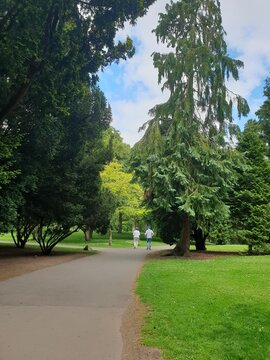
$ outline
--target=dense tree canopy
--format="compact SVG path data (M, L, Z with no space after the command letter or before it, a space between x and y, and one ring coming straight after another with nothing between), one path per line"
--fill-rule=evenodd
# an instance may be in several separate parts
M0 100L0 116L1 122L15 109L25 96L33 82L39 81L40 76L47 70L54 72L75 72L78 77L87 73L94 74L101 68L115 61L132 56L135 51L132 42L128 37L125 43L114 42L117 29L123 27L125 21L135 22L136 18L143 15L154 0L140 1L126 1L88 0L84 1L76 0L52 0L48 1L40 0L23 0L19 2L12 0L8 0L1 3L0 14L0 40L0 84L2 90Z
M172 214L178 217L180 224L176 252L188 256L192 223L204 229L211 219L228 216L228 208L223 199L234 178L230 155L225 139L233 135L236 129L232 122L233 103L235 99L239 115L247 113L249 109L245 100L239 96L231 93L226 86L226 81L231 75L236 81L238 77L238 69L244 65L241 61L232 59L228 56L226 43L224 39L225 33L223 28L219 1L213 0L180 0L166 5L166 13L160 15L159 23L155 31L158 40L166 44L172 50L164 54L157 53L153 54L154 66L158 69L159 77L163 89L167 89L170 95L168 101L153 108L150 113L153 117L148 123L148 128L143 139L137 145L137 156L142 164L137 173L143 181L151 208Z
M229 201L232 214L232 224L238 241L249 244L250 252L253 247L260 249L264 248L270 244L270 162L267 156L268 149L263 137L262 132L261 124L253 120L249 120L246 124L243 133L241 134L237 148L242 153L247 165L238 172L238 180L234 187Z
M132 181L133 177L132 173L128 173L123 171L123 167L120 163L112 162L106 166L101 174L102 181L104 188L108 189L112 194L115 198L116 204L116 214L119 220L118 227L118 231L121 232L122 230L122 223L123 219L132 219L133 225L137 223L145 214L145 210L142 205L143 197L143 191L140 185Z
M158 69L158 81L169 94L168 100L150 110L151 119L145 124L146 133L132 151L132 166L145 191L134 181L130 166L130 146L124 143L119 132L110 126L112 119L111 109L99 87L97 73L109 64L131 57L135 51L131 38L119 43L115 41L116 32L127 22L135 23L137 18L144 15L154 0L20 0L7 0L0 3L0 231L12 230L12 235L17 246L23 247L34 229L42 251L48 255L57 243L80 227L88 237L94 229L103 233L117 221L120 232L125 218L136 222L147 213L141 204L144 199L155 218L159 234L165 242L176 245L176 254L188 255L191 236L195 239L199 249L204 249L206 236L216 233L222 224L232 228L237 239L252 246L269 244L270 167L270 78L266 79L264 93L266 100L257 113L259 121L249 120L242 134L233 121L234 106L239 116L248 114L248 105L245 99L227 89L227 79L238 80L238 70L244 66L242 62L228 56L219 0L184 0L172 1L166 5L166 12L161 14L155 32L157 40L168 46L167 53L153 53L154 66ZM236 148L231 146L237 137L238 141Z
M94 79L98 70L115 61L132 56L135 51L132 42L129 38L123 43L114 41L116 31L123 26L126 21L135 22L137 17L144 15L148 8L155 0L142 1L99 1L91 0L83 1L63 0L49 1L39 0L23 1L6 0L0 4L0 85L1 89L0 100L0 144L4 160L0 169L0 186L13 176L9 169L12 156L12 151L20 137L20 117L25 115L31 105L31 101L49 107L53 104L53 110L68 115L69 111L70 98L81 88L77 84L89 80L89 76Z
M264 97L265 95L266 99L263 104L257 112L256 114L257 114L259 118L259 122L261 126L261 135L268 149L267 155L270 159L270 78L267 78L265 84L264 93Z
M131 149L129 145L125 143L124 143L119 131L115 129L111 126L111 127L107 129L103 136L104 142L107 147L108 147L113 161L121 163L125 168L128 168L129 164Z
M131 57L134 53L134 47L130 38L123 42L115 42L116 31L123 27L126 21L134 23L138 17L144 15L154 0L141 1L73 0L62 1L26 0L19 1L7 0L0 3L0 148L1 152L0 175L0 202L1 206L0 223L2 231L12 226L15 243L23 247L34 227L38 228L37 239L45 253L49 253L55 244L79 226L89 225L90 218L92 226L100 228L100 224L93 225L93 210L90 217L88 212L105 196L100 189L99 173L105 163L111 160L108 149L103 143L102 134L108 127L111 120L111 112L104 96L95 85L97 80L97 72L112 62ZM96 215L101 212L96 209ZM107 212L111 211L107 206Z
M88 214L91 210L92 217L98 213L92 210L99 196L100 183L99 173L103 165L107 161L105 148L102 148L101 134L109 126L111 119L111 114L105 98L98 88L86 89L78 95L70 106L71 110L70 116L58 117L48 125L44 116L45 122L36 122L34 127L28 128L29 132L24 138L16 154L17 163L15 165L21 168L21 174L16 179L17 186L21 189L22 197L21 202L17 204L18 209L16 221L13 222L13 232L14 238L19 246L24 246L33 228L38 227L39 231L36 238L41 245L44 252L50 252L55 245L71 232L88 223Z
M249 244L250 251L254 248L262 250L269 250L270 236L270 206L270 139L270 81L267 77L263 94L266 98L263 104L257 112L260 121L249 120L246 124L245 128L239 139L237 149L243 156L246 162L246 167L238 172L238 180L236 184L233 188L233 192L230 201L233 227L236 231L237 240Z

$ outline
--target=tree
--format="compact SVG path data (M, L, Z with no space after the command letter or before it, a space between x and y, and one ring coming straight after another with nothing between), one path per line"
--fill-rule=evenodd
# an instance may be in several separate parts
M243 154L246 164L244 171L239 171L237 184L234 186L230 201L232 216L232 221L238 240L249 245L249 250L251 253L254 246L259 248L270 242L270 162L266 155L268 151L267 146L261 136L262 131L261 124L253 120L249 120L246 124L244 130L239 139L237 149Z
M180 233L176 242L175 253L189 256L189 249L192 223L204 230L215 217L228 217L228 208L222 200L233 182L233 166L225 139L225 135L229 138L236 131L233 121L232 111L235 100L239 116L249 111L246 101L241 97L229 91L226 86L226 81L231 75L236 81L238 77L238 69L244 65L241 61L232 59L227 55L227 47L224 39L225 33L223 28L219 0L183 0L167 4L165 14L161 14L158 26L154 31L158 40L166 44L172 51L165 54L153 53L154 66L158 69L160 84L163 80L162 89L169 90L169 98L166 103L155 106L150 112L153 118L146 124L148 128L143 138L137 146L137 154L142 154L145 148L146 159L137 173L142 172L144 186L150 207L154 209L160 208L169 213L175 213L180 224Z
M109 226L110 220L115 209L114 198L110 192L102 188L100 173L103 169L105 164L112 160L112 156L109 142L104 144L104 137L107 132L112 119L111 110L103 93L97 88L93 94L91 117L94 121L90 132L84 143L83 150L81 156L81 160L79 164L77 186L79 190L78 197L78 201L83 205L82 218L79 226L84 232L86 241L91 240L93 231L96 230L102 233L106 232ZM93 137L94 132L98 137Z
M11 181L19 175L19 170L13 168L14 160L13 153L18 145L18 138L15 138L9 133L8 129L0 129L0 210L0 232L9 230L9 226L11 222L15 219L16 215L16 206L18 199L20 195L16 189L12 189L9 185Z
M88 199L88 204L91 204L91 208L85 207L83 213L83 220L80 226L84 233L86 242L91 241L93 236L93 231L96 231L102 234L106 234L109 229L111 220L116 208L115 200L111 192L106 189L98 189L93 198Z
M267 146L268 150L267 155L269 159L270 157L270 78L267 78L265 84L264 93L264 97L265 95L266 99L263 104L260 108L256 113L259 119L259 123L261 127L261 134L266 146Z
M24 246L33 228L38 228L36 239L40 245L43 252L49 254L55 245L81 226L86 223L85 212L87 208L95 204L95 198L99 197L100 188L99 173L106 160L104 153L101 157L100 143L102 143L101 134L110 125L111 115L104 94L97 88L93 86L91 90L82 82L80 91L69 100L70 115L55 112L54 107L42 106L42 101L35 109L32 105L24 130L25 136L21 145L18 149L16 165L22 169L22 174L15 179L23 195L23 201L18 205L17 218L13 234L15 243L20 247ZM40 114L40 122L32 121L31 114L34 118Z
M51 189L59 188L61 172L64 180L75 186L78 168L69 166L68 162L77 151L77 155L82 151L73 145L73 155L61 164L59 154L71 154L71 148L67 147L68 141L76 141L79 145L80 136L73 132L76 128L70 119L76 118L79 124L89 118L89 114L81 118L74 116L74 104L80 109L84 98L88 93L87 87L97 81L96 72L111 63L132 56L135 50L130 37L124 42L114 42L116 32L127 21L134 23L138 16L143 16L154 0L148 0L144 2L130 0L126 1L120 0L112 2L106 0L66 1L22 0L19 4L13 0L8 0L0 4L0 83L1 87L0 102L0 147L5 149L0 167L0 188L4 185L0 198L1 208L10 210L0 218L3 229L12 224L16 229L16 241L19 246L24 246L31 229L35 224L33 213L37 213L38 205L50 206L54 202L46 203L46 195L42 194L44 202L39 203L37 194ZM97 122L91 117L89 131L89 142L100 135ZM65 178L65 172L69 172L70 178ZM74 220L76 216L71 217L71 213L66 216ZM30 206L35 199L36 203L34 207ZM13 181L17 174L21 176ZM75 193L69 187L70 194ZM69 202L66 197L61 200ZM14 163L12 157L17 158ZM44 181L48 181L47 187ZM20 149L16 150L21 143Z
M134 223L140 218L144 215L144 210L141 204L143 199L143 192L141 187L136 183L132 182L133 177L132 173L128 173L124 172L121 164L114 162L112 162L106 166L101 174L102 183L104 188L108 189L114 197L116 202L116 213L118 216L118 232L122 232L122 225L123 217L128 217L133 219Z
M10 225L22 223L16 220L16 209L24 204L24 194L35 189L39 173L37 165L36 170L21 168L22 164L19 157L32 146L33 152L27 161L36 160L40 157L46 162L47 156L54 156L61 137L61 127L65 127L72 111L71 106L75 97L81 94L83 84L88 86L97 81L97 72L112 62L132 56L134 52L134 47L130 38L123 42L114 42L116 32L127 21L134 23L138 16L143 16L154 0L140 1L124 0L110 1L105 0L67 1L23 0L19 2L12 0L7 0L0 3L0 84L1 88L0 101L0 143L1 153L0 176L0 197L1 209L0 222L1 228L6 230ZM38 152L38 141L49 139L48 150ZM29 231L22 231L18 228L17 233L28 235ZM31 140L32 135L37 137L35 146ZM27 238L21 240L17 243L23 245ZM18 174L22 174L15 182L14 179ZM25 149L27 142L33 145ZM21 149L16 150L21 142ZM13 158L17 159L14 163Z
M0 55L0 83L2 91L0 98L0 122L7 118L16 109L23 100L34 82L38 82L45 69L49 67L53 71L60 71L67 68L67 63L76 54L78 61L73 62L72 67L77 73L96 74L99 69L119 59L129 57L134 54L134 48L131 39L127 38L126 42L115 43L114 38L118 29L123 27L126 21L134 23L137 17L144 15L148 8L155 0L138 1L130 0L109 1L105 0L68 0L64 1L60 0L49 1L39 0L22 0L19 4L13 0L8 0L1 3L0 8Z
M105 145L108 147L111 153L112 161L117 162L118 162L124 166L125 170L127 170L129 166L129 162L130 158L131 150L130 146L128 144L124 143L119 131L110 126L104 133L103 137Z

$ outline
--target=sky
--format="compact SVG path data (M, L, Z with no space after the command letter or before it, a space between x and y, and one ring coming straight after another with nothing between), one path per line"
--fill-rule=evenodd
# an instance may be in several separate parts
M124 141L132 146L142 137L143 133L138 131L142 124L149 120L149 110L157 104L166 101L168 94L162 93L161 87L158 83L158 74L153 65L151 54L156 51L163 53L168 51L165 46L157 43L156 38L152 31L158 24L158 14L164 12L167 0L157 0L149 9L147 15L137 21L136 27L128 25L116 35L119 39L123 39L128 35L132 38L136 47L136 53L133 58L108 67L100 74L100 86L112 108L113 120L112 126L119 130ZM247 99L251 110L248 118L234 119L241 129L249 118L256 118L255 113L264 102L263 89L266 77L270 76L270 23L269 19L270 7L270 0L258 0L254 1L242 0L220 0L224 28L227 34L225 38L230 56L242 60L244 64L244 69L240 70L238 82L228 82L229 89Z

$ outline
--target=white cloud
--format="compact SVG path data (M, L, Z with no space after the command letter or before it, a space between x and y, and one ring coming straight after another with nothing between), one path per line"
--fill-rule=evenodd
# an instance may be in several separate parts
M155 51L165 52L166 48L162 45L157 45L155 35L151 32L157 25L159 12L163 12L167 1L163 0L158 0L150 9L147 15L139 20L135 27L128 26L119 33L119 37L129 35L139 41L138 50L134 57L121 65L121 85L128 95L131 88L136 84L136 91L132 99L129 95L126 101L124 97L120 100L112 100L107 96L112 107L114 119L113 126L119 129L125 141L133 145L143 134L138 132L138 128L149 119L148 114L149 109L165 100L165 95L163 95L157 82L157 71L153 66L151 54ZM270 65L270 23L268 18L270 11L270 0L249 1L245 0L221 0L221 5L223 20L223 25L227 33L226 41L229 48L238 53L240 58L246 66L240 73L240 81L230 83L231 90L247 98L254 113L263 102L262 93L252 97L253 90L262 85L269 73ZM116 93L117 88L111 90Z
M114 121L113 126L121 131L121 135L126 143L128 143L132 145L138 141L142 136L143 132L139 132L139 128L149 119L148 115L148 111L158 103L159 103L163 100L157 97L153 97L153 99L149 98L141 99L138 101L124 101L126 100L119 101L115 101L112 108Z
M249 99L254 89L262 84L269 73L270 67L270 41L269 43L270 27L269 19L270 3L268 0L260 0L250 2L243 0L221 0L221 6L223 21L223 25L227 33L227 43L229 47L235 50L239 53L239 57L244 63L244 69L240 73L240 77L239 81L233 84L233 90L239 93L253 102L255 99Z

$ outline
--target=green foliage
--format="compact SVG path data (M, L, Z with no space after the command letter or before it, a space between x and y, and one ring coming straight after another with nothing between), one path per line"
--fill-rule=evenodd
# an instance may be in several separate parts
M139 184L133 182L133 177L132 173L128 173L124 172L121 164L116 162L112 162L106 166L101 174L102 183L104 188L109 190L115 199L116 205L116 215L122 214L124 218L131 218L135 222L141 219L145 215L146 211L142 205L143 195L143 191Z
M17 219L14 225L14 236L19 245L26 242L33 228L37 227L37 239L44 253L50 253L53 247L71 233L79 226L85 225L89 222L88 215L91 210L92 218L100 215L100 210L95 212L91 208L101 199L99 173L106 160L105 149L101 147L101 133L108 127L111 120L111 115L105 97L98 88L94 87L90 90L82 83L81 91L69 100L70 116L55 112L55 118L46 113L51 109L47 107L32 108L33 121L25 122L25 135L16 155L17 166L21 168L21 175L16 180L23 195L22 201L18 204ZM42 113L42 121L34 122L35 116ZM26 235L20 240L21 233Z
M118 162L123 165L125 169L128 167L129 163L130 154L131 150L129 145L125 143L124 143L119 131L110 126L103 134L103 138L105 145L109 150L111 154L112 160L112 161L117 162Z
M123 27L126 21L134 23L138 16L143 16L154 0L140 1L109 1L105 0L65 1L23 0L19 3L13 0L8 0L0 3L0 126L1 130L0 148L1 152L0 167L0 200L1 206L0 227L6 229L11 225L18 245L26 242L31 228L39 225L38 239L45 253L50 251L54 245L73 230L75 225L87 223L87 212L97 201L94 197L104 198L100 191L99 173L103 164L110 160L101 141L102 133L108 127L111 120L111 111L104 96L94 84L97 80L97 72L109 64L134 55L134 47L130 37L123 42L116 43L114 39L118 29ZM82 165L87 165L88 174L84 173ZM100 208L96 215L101 215ZM90 196L87 202L87 191Z
M241 135L237 148L243 154L247 164L245 171L239 171L237 183L233 189L234 190L230 200L232 215L232 221L234 226L237 230L237 235L240 241L251 246L259 246L270 242L270 167L269 158L266 156L267 152L267 146L264 140L261 136L261 128L260 124L250 119L246 124L243 132Z
M119 59L125 59L134 55L134 47L130 37L124 42L115 43L114 39L118 29L123 27L126 21L134 23L137 17L144 15L154 0L140 1L124 1L90 0L86 1L60 0L50 1L38 0L22 1L18 4L12 0L1 2L0 9L0 64L0 83L2 91L0 98L0 117L1 121L13 111L17 110L18 106L24 98L33 83L38 82L48 68L52 73L58 72L67 76L71 72L76 74L78 80L81 75L96 74L98 70Z
M194 1L180 0L166 5L166 14L161 14L158 26L154 31L158 40L174 50L166 54L154 53L154 65L158 70L160 83L170 94L168 101L153 108L150 113L154 117L149 122L144 138L135 148L134 163L137 174L142 180L151 209L162 209L170 217L173 213L181 224L177 244L177 252L188 255L192 223L208 232L209 223L218 219L226 219L229 214L228 207L224 201L228 190L234 181L233 157L225 140L225 134L229 138L236 129L232 122L233 99L235 100L239 115L247 113L249 109L245 100L229 91L226 86L226 80L231 76L234 80L238 80L238 69L243 66L242 61L231 59L227 54L227 48L224 38L225 32L222 26L219 0Z
M260 108L256 113L256 114L259 118L259 122L261 126L261 131L262 129L261 135L266 145L268 150L267 153L268 158L270 158L270 78L267 78L265 84L264 93L264 97L265 95L266 99L263 104Z
M173 48L174 52L166 54L155 53L153 58L155 67L159 69L159 82L164 79L163 88L170 90L170 97L167 107L172 117L178 104L179 105L180 117L199 122L200 126L200 131L207 132L210 137L214 136L227 127L232 120L232 113L233 97L236 101L239 115L249 112L247 103L240 96L230 93L226 86L225 80L231 76L238 81L238 71L243 65L242 61L231 59L227 54L227 47L224 39L225 33L223 28L219 1L214 0L208 1L195 0L191 2L187 0L172 2L166 6L166 13L160 15L159 23L155 31L158 40ZM157 106L154 112L159 115L162 111L162 106Z

